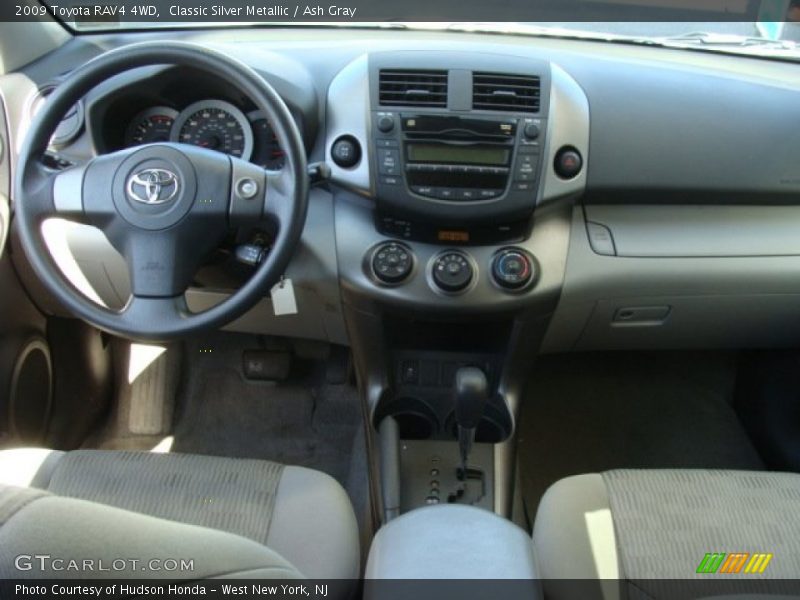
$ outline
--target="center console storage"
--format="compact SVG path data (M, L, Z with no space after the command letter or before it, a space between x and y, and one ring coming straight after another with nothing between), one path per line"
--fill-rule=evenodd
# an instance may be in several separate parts
M437 506L416 510L391 521L380 529L373 540L366 568L365 598L378 598L376 594L371 594L369 580L428 579L462 580L467 579L511 579L523 581L528 593L518 596L537 600L542 596L537 574L531 537L524 530L507 520L487 511L465 506ZM372 589L380 591L380 585L376 584Z

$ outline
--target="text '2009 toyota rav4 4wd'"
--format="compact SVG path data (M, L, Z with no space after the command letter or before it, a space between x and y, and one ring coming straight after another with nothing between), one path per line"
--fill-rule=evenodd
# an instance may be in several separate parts
M797 2L791 0L531 2L254 4L238 0L106 3L40 1L0 9L0 598L94 597L543 598L698 598L800 594L800 56Z

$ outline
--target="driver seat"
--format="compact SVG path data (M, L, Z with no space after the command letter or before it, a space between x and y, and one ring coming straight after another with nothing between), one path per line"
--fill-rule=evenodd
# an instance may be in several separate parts
M181 454L93 450L65 452L42 449L0 450L0 578L47 577L177 578L191 580L213 577L266 578L356 579L359 575L360 559L357 523L347 494L333 478L319 471L260 460ZM126 558L110 571L99 570L96 561L102 559L106 568L117 558ZM192 560L191 569L174 568L170 560ZM86 558L96 559L88 571L83 568ZM70 560L76 560L81 569L70 570ZM45 563L30 557L49 555Z

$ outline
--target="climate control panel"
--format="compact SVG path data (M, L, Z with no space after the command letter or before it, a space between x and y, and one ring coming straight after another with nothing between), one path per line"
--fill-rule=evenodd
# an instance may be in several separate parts
M431 291L446 295L458 295L468 293L477 283L483 271L485 280L491 283L495 293L519 293L532 288L539 274L536 259L526 250L515 246L501 248L488 256L478 260L466 249L454 248L439 251L422 260L425 267L415 274L415 265L420 260L412 248L404 242L391 240L379 243L368 252L365 258L365 268L375 284L388 287L406 286L417 287L421 284Z

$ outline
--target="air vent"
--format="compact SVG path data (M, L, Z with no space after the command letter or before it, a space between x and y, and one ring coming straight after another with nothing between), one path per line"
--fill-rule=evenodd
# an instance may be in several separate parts
M540 78L535 76L487 73L473 73L473 109L525 112L538 112L540 108Z
M430 70L381 70L379 78L379 92L380 104L385 106L447 107L447 72Z

